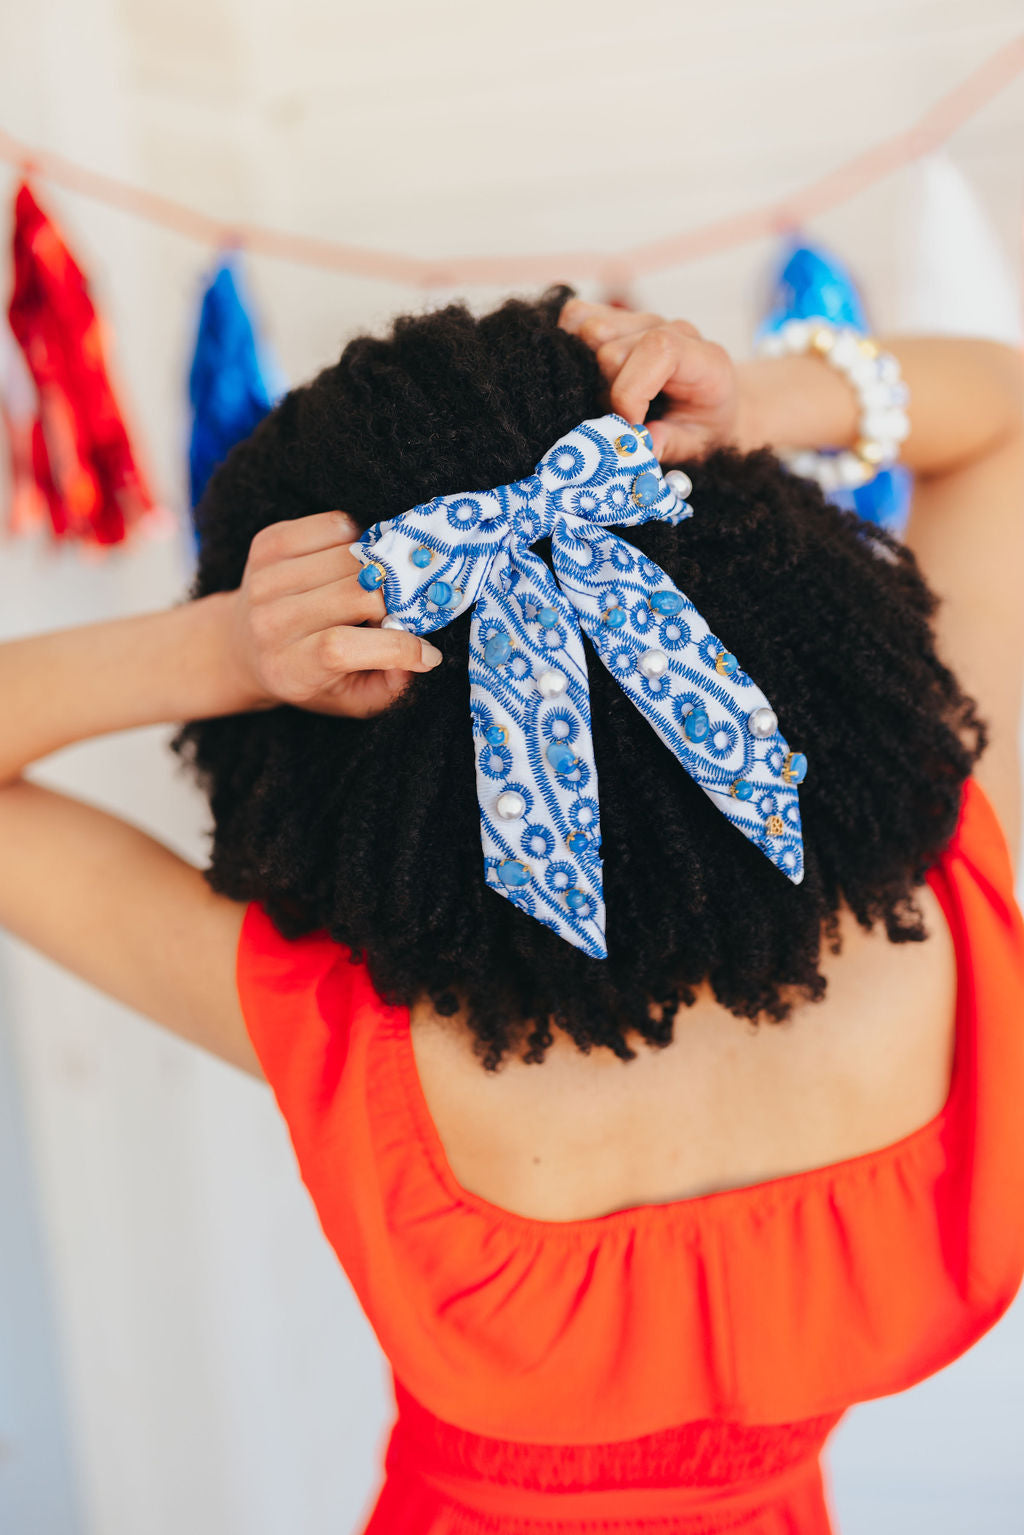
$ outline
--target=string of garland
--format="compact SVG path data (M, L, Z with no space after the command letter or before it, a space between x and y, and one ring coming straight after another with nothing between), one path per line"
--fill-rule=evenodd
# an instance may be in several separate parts
M83 271L26 182L20 184L14 204L14 284L8 314L16 349L0 345L0 417L8 438L11 479L9 524L15 532L47 522L54 536L103 548L123 542L132 529L157 513L109 377L102 329ZM31 150L0 130L0 159L32 164L36 172L84 194L210 243L230 243L294 260L423 286L548 280L553 276L598 276L609 297L621 301L633 277L776 230L845 200L883 176L931 151L1024 69L1024 35L1009 42L930 109L911 129L863 153L783 202L613 256L591 253L454 261L445 265L297 237L257 227L232 231L184 205L87 170L59 156ZM192 505L196 504L212 471L235 443L248 435L284 388L251 317L236 256L223 256L202 296L189 384L191 423L189 474ZM865 331L864 306L849 274L837 259L805 243L787 251L761 330L776 329L788 319L818 317ZM902 529L909 503L910 479L897 467L854 491L836 491L834 499L887 526Z

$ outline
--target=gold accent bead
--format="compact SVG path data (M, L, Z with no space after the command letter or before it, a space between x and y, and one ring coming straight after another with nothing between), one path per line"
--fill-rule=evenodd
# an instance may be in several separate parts
M809 348L825 357L830 352L835 340L835 333L830 327L820 326L815 329L810 338Z
M765 824L765 828L768 836L773 838L782 836L784 832L784 822L780 815L775 814L768 817Z
M858 350L863 357L871 360L875 359L879 355L880 349L878 343L869 337L863 337L858 342Z
M884 457L884 450L881 444L874 440L862 439L855 445L854 452L864 463L872 467L880 465Z

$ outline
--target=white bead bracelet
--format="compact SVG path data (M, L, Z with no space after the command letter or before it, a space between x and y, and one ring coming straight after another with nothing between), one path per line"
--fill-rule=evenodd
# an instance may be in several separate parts
M874 340L846 327L838 328L821 319L792 319L764 338L756 349L759 355L778 356L812 352L843 374L853 388L859 402L858 439L854 448L831 454L805 449L782 452L779 456L793 473L816 480L825 492L861 486L898 460L901 444L910 431L906 407L910 397L896 357L881 350Z

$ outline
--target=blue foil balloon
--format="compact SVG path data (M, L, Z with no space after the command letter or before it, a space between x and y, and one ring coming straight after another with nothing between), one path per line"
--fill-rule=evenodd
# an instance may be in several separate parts
M768 315L757 330L758 339L779 329L787 320L820 318L833 325L846 326L866 334L868 327L862 299L850 273L839 259L820 248L794 241L789 245L771 290ZM856 489L841 489L828 493L828 499L837 506L854 511L865 520L881 526L898 537L905 531L912 492L912 476L899 464Z
M262 355L244 299L240 278L235 262L228 257L220 265L203 296L189 381L189 393L192 415L189 457L191 505L197 507L211 475L236 443L248 436L268 412L281 388L274 369Z

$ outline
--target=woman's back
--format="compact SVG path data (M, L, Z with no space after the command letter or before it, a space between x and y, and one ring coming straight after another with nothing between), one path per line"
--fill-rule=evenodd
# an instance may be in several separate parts
M574 1134L586 1090L557 1092L561 1048L542 1065L521 1068L555 1085L545 1107L569 1126L548 1140L551 1156L569 1155L575 1183L558 1207L527 1205L527 1181L475 1183L447 1159L422 1090L423 1034L406 1009L383 1004L364 967L323 932L292 942L253 904L242 929L239 989L250 1034L291 1132L299 1166L320 1218L393 1367L399 1413L387 1454L388 1479L368 1530L483 1535L493 1517L554 1519L568 1533L593 1516L622 1516L624 1533L672 1516L689 1535L730 1527L824 1535L828 1525L816 1455L846 1405L909 1386L956 1357L1004 1312L1024 1272L1024 1232L1012 1215L1024 1197L1024 1137L1017 1105L1024 1090L1024 934L1004 839L983 790L968 782L955 835L929 876L927 908L955 977L954 1059L937 1073L939 1102L927 1119L876 1128L884 1143L815 1146L815 1167L739 1168L756 1185L726 1192L577 1177L600 1140L601 1099L592 1105L590 1140ZM878 1094L893 1072L864 1077L862 1051L879 1052L898 1016L884 1013L856 1053L794 1067L806 1097L859 1074L855 1099ZM692 1104L680 1065L655 1092L651 1155L691 1147L709 1116L682 1137L670 1111L673 1094ZM852 1007L916 982L849 969L837 983ZM499 1171L544 1142L507 1137L519 1105L503 1104ZM609 1093L609 1132L636 1146L636 1113L627 1124ZM754 1117L759 1083L721 1110ZM760 1108L815 1119L801 1099Z
M725 1010L705 987L694 1006L678 1011L672 1044L658 1050L633 1037L634 1060L625 1062L604 1049L583 1054L565 1034L557 1031L542 1064L510 1057L497 1074L483 1073L468 1031L421 1003L411 1012L414 1050L422 1090L454 1176L463 1187L496 1205L527 1216L552 1221L584 1219L639 1205L667 1202L755 1183L860 1155L899 1140L939 1114L948 1094L954 1047L956 968L951 936L936 895L927 887L920 898L930 936L921 944L891 945L880 927L866 934L847 911L842 918L842 953L822 957L829 987L822 1002L800 1004L781 1026L757 1027Z

